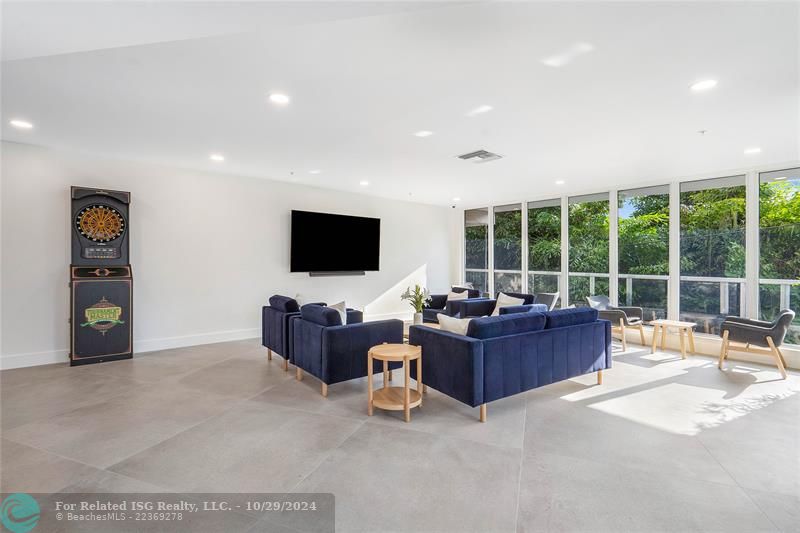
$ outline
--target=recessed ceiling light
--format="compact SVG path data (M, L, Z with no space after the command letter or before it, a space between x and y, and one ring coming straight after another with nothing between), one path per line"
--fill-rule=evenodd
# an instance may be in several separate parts
M420 137L427 137L433 135L433 132L431 131L426 130L422 130L415 133L414 134L415 136Z
M288 95L281 93L272 93L269 95L269 99L272 103L280 105L286 105L291 101Z
M221 162L225 160L225 158L222 154L218 154L214 153L216 154L211 154L209 157L210 160L217 162Z
M493 107L489 105L482 105L468 112L467 115L469 117L473 117L477 115L485 113L490 111L494 108Z
M690 86L691 90L697 92L708 90L713 88L718 84L717 80L712 79L709 79L696 82Z
M455 197L451 200L454 202L457 202L461 201L461 198L459 197Z
M363 186L367 186L369 185L369 181L365 180L363 180L359 182L359 185Z
M309 174L320 174L322 170L316 169L313 170L309 170Z
M13 119L15 120L10 120L10 125L20 129L31 129L33 128L33 124L27 121L18 119Z
M564 185L565 183L565 181L563 180L558 180L554 183L557 185Z
M782 177L777 177L776 176L775 181L781 181L786 180L789 178L786 176L780 176Z
M746 148L743 153L747 155L757 154L761 152L761 148L759 147L749 147L751 148Z

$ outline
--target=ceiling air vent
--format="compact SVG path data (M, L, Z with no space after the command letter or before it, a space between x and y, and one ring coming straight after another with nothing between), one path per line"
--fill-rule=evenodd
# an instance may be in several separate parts
M471 161L475 163L483 163L496 160L502 158L502 156L485 150L479 150L457 156L458 158Z

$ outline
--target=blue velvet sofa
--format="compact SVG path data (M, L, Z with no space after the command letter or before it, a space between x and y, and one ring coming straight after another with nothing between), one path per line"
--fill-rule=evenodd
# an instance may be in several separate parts
M429 323L438 323L437 314L443 313L449 316L458 316L460 309L460 305L463 300L447 301L448 294L438 294L436 295L431 295L431 300L428 306L423 309L423 321ZM451 291L457 293L468 292L468 299L478 298L480 294L479 290L475 289L470 289L463 287L452 287Z
M611 322L598 319L597 310L584 308L559 310L543 313L535 312L515 313L492 317L475 318L469 324L466 336L459 335L422 326L411 326L408 343L422 347L422 371L424 384L472 407L480 406L480 421L486 421L486 403L591 372L598 372L598 384L602 379L602 370L611 367ZM415 368L412 364L411 375L416 378Z
M269 298L269 305L262 307L262 345L268 349L268 359L271 360L273 352L284 358L284 370L288 370L288 364L293 361L292 355L293 351L293 337L292 333L295 319L300 319L300 307L296 300L290 297L279 295L275 295ZM347 309L347 324L363 322L363 314L359 311L352 309ZM326 306L325 302L318 302L310 305Z
M328 385L363 377L367 375L367 366L368 352L371 347L384 343L403 343L403 322L395 319L342 325L339 313L334 309L317 305L304 305L300 311L300 318L294 320L293 333L293 362L297 368L297 379L302 380L304 371L310 373L322 381L322 395L327 396ZM382 362L375 360L374 372L382 372ZM398 368L402 363L390 363L389 369Z
M488 298L478 298L462 301L460 308L460 318L471 318L491 315L495 308L497 300ZM531 294L505 292L505 295L524 300L520 306L512 306L513 312L519 312L535 310L544 312L548 310L548 306L541 304L535 304L535 296ZM522 309L523 306L539 306L537 307L530 307Z

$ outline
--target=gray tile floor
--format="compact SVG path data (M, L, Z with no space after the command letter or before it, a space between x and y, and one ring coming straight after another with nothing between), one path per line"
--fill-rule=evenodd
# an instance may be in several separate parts
M365 379L331 386L328 399L319 395L319 383L310 376L298 383L293 372L283 373L278 357L270 363L257 340L199 346L138 356L132 360L71 368L61 364L0 372L2 409L0 474L3 492L332 492L336 496L336 531L800 531L800 374L793 371L785 382L772 367L732 361L722 373L711 358L693 357L684 360L672 353L651 353L634 345L624 354L619 349L601 387L589 375L489 404L487 424L479 424L477 411L432 390L407 425L398 413L379 411L367 418ZM194 526L194 531L291 531L242 514L224 524L207 522Z

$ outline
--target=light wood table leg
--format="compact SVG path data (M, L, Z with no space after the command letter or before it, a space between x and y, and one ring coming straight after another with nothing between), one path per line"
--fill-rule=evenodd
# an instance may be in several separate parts
M368 415L371 416L373 415L373 357L371 352L368 352L368 411Z
M653 326L653 334L651 351L654 355L655 351L656 353L658 336L659 325L657 324Z
M682 359L686 359L685 335L685 329L681 327L678 330L680 341L681 357Z
M689 341L689 348L691 355L695 355L696 351L695 346L693 331L693 328L687 328L688 337Z
M420 393L420 402L419 406L422 407L422 395L424 388L422 381L422 370L421 357L418 357L416 361L417 383L417 392Z
M410 366L409 362L408 357L403 357L404 381L404 416L405 422L410 422Z
M388 386L388 361L384 360L383 363L383 388L387 388Z
M664 351L666 346L667 329L662 323L661 328L661 336L660 345L661 351Z

